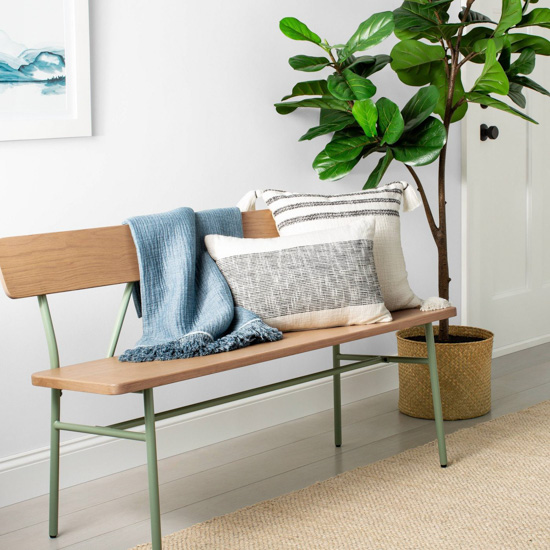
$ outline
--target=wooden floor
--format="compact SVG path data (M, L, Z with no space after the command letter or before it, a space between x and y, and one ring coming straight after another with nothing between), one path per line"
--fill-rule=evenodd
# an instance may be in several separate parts
M404 416L397 412L397 390L344 406L344 444L339 450L333 446L332 411L327 411L163 460L159 463L163 533L168 534L196 523L308 485L350 469L376 461L435 439L434 422ZM149 540L147 478L144 466L61 491L60 536L52 541L47 536L47 497L41 497L0 509L0 550L36 550L65 548L72 550L124 550ZM445 423L445 430L449 433L550 399L550 343L493 360L493 411L480 419ZM434 454L434 468L439 466Z

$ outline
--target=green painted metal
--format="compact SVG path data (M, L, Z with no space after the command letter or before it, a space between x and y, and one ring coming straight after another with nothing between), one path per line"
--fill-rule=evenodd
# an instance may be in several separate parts
M47 341L51 369L59 368L59 356L56 338L48 302L46 295L40 295L38 298L39 306L44 327Z
M445 438L442 409L440 393L440 389L438 376L436 352L433 328L432 323L424 324L428 354L428 362L429 368L434 410L434 415L438 444L440 463L442 467L447 466L447 459Z
M124 322L132 292L134 283L132 282L126 284L121 303L116 320L115 325L107 353L107 358L113 357L119 340L121 330Z
M158 413L155 416L155 420L159 421L188 413L247 398L307 382L338 374L373 365L380 362L380 356L375 358L340 367L318 372L287 380L221 397L190 405ZM119 429L126 429L138 426L144 424L144 418L142 417L114 424L108 427Z
M59 431L54 428L54 423L60 420L60 405L61 391L57 389L51 389L51 415L50 438L50 477L49 510L49 536L54 539L58 533L59 499L59 469L60 447L60 436ZM59 353L54 329L48 302L46 295L39 295L38 301L47 341L51 369L59 368Z
M335 447L341 447L342 443L342 421L341 398L341 374L334 374L333 379L334 414L334 431ZM341 346L337 345L333 347L333 369L339 369L340 365L339 355Z
M336 357L340 360L343 361L355 361L364 360L372 358L379 357L381 358L381 356L368 355L346 354L338 353Z
M144 407L145 429L147 457L148 480L149 486L150 515L152 544L152 550L162 550L161 533L160 507L156 442L155 419L153 389L144 390Z
M426 358L398 356L376 356L368 355L346 354L340 354L340 352L337 356L338 359L342 361L346 361L365 360L376 357L380 357L380 362L393 363L410 363L427 364L429 360Z
M60 447L60 434L58 430L54 428L55 422L59 421L60 415L60 403L61 391L54 388L51 392L51 419L50 442L50 476L49 509L49 535L52 539L57 536L58 532L59 496L59 469Z
M140 441L145 441L146 439L145 434L137 432L133 432L117 429L111 427L93 426L56 421L53 425L54 429L59 431L60 430L103 436L119 438Z
M423 364L428 364L428 358L414 357L407 357L391 356L383 357L383 362L390 363L402 363Z

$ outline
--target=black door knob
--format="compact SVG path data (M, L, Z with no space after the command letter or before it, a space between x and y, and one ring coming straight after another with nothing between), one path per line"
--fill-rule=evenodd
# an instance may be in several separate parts
M499 129L495 126L487 126L486 124L482 124L480 127L480 138L482 141L486 141L488 139L494 140L498 138L499 134Z

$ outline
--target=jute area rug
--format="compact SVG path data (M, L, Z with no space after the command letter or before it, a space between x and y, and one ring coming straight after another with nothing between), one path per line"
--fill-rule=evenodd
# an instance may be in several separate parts
M377 549L550 549L550 400L528 409L459 431L446 438L451 463L445 470L438 466L435 442L405 452L385 460L356 469L298 491L254 505L191 527L163 538L163 550L265 550L298 549L302 550ZM142 545L133 550L148 550L151 545Z

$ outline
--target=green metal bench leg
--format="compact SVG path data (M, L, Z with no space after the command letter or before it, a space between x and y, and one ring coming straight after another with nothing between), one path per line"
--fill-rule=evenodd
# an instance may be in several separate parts
M433 400L434 414L438 444L440 463L442 467L447 467L447 459L445 438L442 409L440 393L440 389L438 376L435 343L432 323L424 324L428 354L428 362Z
M54 422L59 421L60 417L60 403L61 391L56 389L51 389L51 418L50 451L50 482L49 505L49 534L50 538L55 538L58 534L58 520L59 498L59 467L60 445L60 432L54 426Z
M341 375L336 373L333 377L334 409L334 427L335 447L341 447L342 443L342 428L341 405ZM340 368L340 361L338 357L340 353L340 346L338 345L333 346L333 368Z
M154 408L153 389L148 389L144 391L144 409L147 461L149 492L152 545L153 550L162 550L161 535L161 524L160 515L159 492L158 473Z

